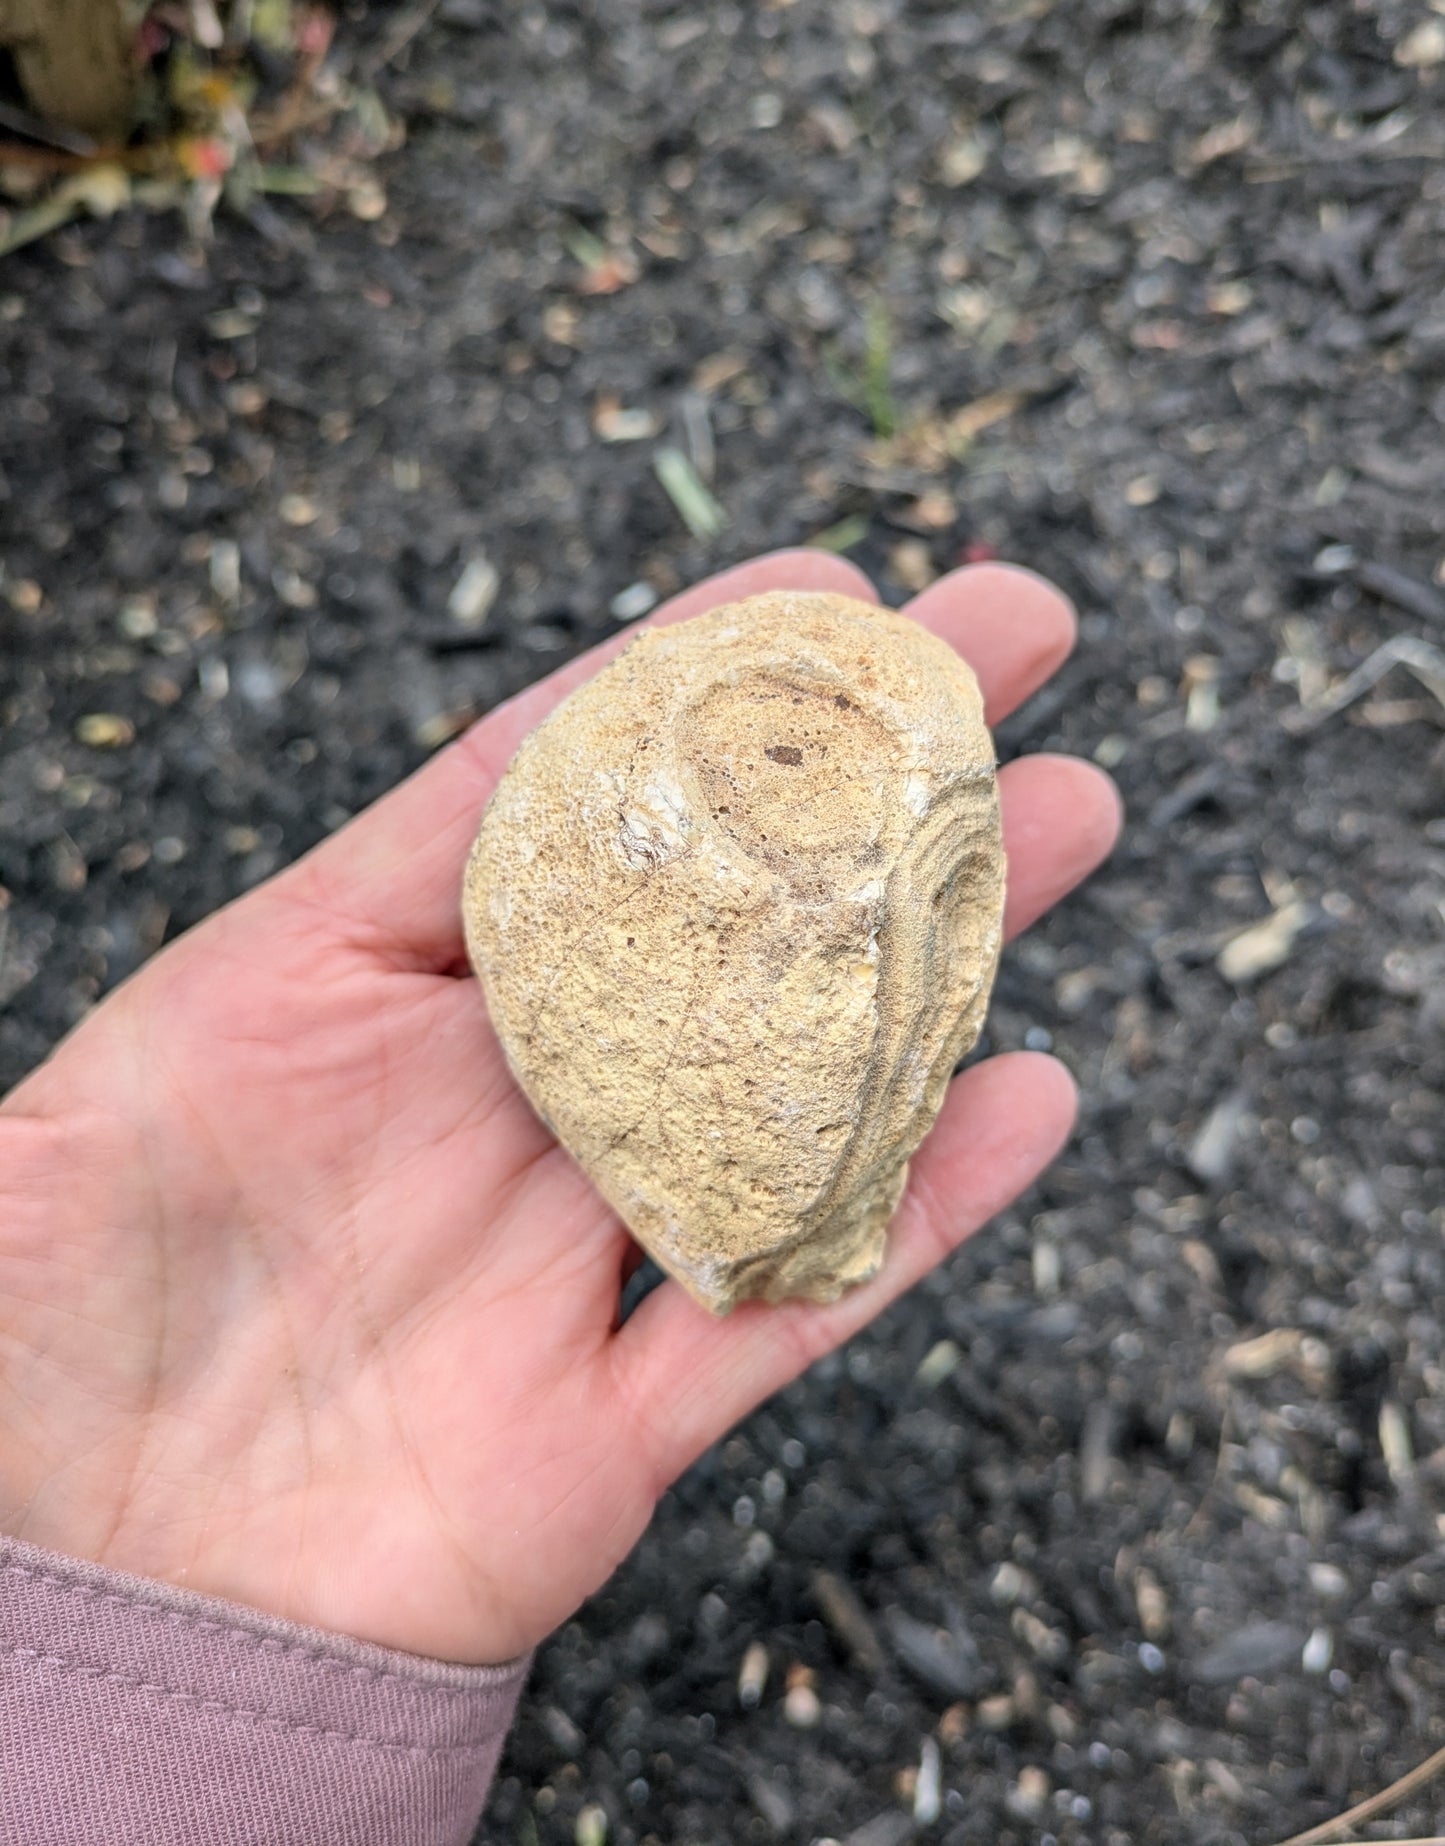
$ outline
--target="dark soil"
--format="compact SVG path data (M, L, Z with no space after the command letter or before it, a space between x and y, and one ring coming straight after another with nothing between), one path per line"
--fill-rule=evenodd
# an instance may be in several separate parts
M62 234L0 268L2 602L0 1080L15 1079L144 956L388 788L449 730L616 626L612 601L853 520L853 551L892 596L983 546L1057 577L1082 609L1079 657L1001 741L1092 754L1120 778L1132 822L1113 866L1007 958L988 1032L993 1047L1053 1044L1082 1082L1081 1130L1047 1181L873 1331L753 1419L670 1492L640 1553L542 1653L481 1837L526 1846L572 1842L582 1806L600 1804L613 1842L1242 1842L1265 1846L1382 1787L1445 1741L1445 1352L1442 1348L1445 843L1440 704L1403 669L1308 730L1300 706L1397 636L1445 639L1445 77L1437 12L1388 0L1014 0L773 0L773 4L446 0L380 85L410 130L378 222L281 206L191 257L173 220L136 215ZM710 426L725 532L692 542L652 472L656 438L606 445L593 427L609 396L705 462ZM452 585L480 547L503 582L479 636L447 612ZM1276 911L1277 966L1228 980L1218 950ZM1014 406L950 458L939 421L999 391ZM930 1738L941 1745L941 1817L914 1827L910 1782ZM1416 1836L1445 1828L1445 1794L1425 1793L1390 1824ZM913 434L884 454L859 407L872 321L872 416ZM739 1663L759 1641L772 1669L755 1709L739 1706ZM76 721L103 712L135 726L132 743L87 748ZM788 1674L821 1701L816 1727L788 1723ZM373 12L347 28L363 48L393 25Z

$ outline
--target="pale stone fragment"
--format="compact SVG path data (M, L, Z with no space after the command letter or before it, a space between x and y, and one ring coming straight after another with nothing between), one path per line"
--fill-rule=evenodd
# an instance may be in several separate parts
M977 1040L1000 948L1004 878L993 748L973 673L946 644L903 616L835 595L774 592L638 636L614 663L570 696L523 744L488 806L466 875L464 905L468 946L509 1064L532 1103L661 1267L716 1313L750 1297L832 1299L877 1271L912 1153L933 1122L955 1063Z

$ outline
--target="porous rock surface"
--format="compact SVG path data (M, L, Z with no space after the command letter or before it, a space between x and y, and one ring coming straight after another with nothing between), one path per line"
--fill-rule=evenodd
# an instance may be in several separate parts
M1004 878L993 749L974 675L947 645L907 618L836 595L773 592L637 637L609 667L570 696L523 744L488 805L466 875L464 906L469 949L509 1064L534 1106L658 1263L716 1313L748 1297L830 1299L877 1271L912 1153L936 1117L954 1064L977 1040L1000 947Z

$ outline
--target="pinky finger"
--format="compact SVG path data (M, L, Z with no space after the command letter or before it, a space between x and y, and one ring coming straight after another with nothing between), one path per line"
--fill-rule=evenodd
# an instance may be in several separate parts
M749 1411L863 1327L1027 1187L1056 1155L1072 1128L1076 1099L1072 1079L1056 1059L1018 1052L977 1065L954 1080L937 1123L915 1158L908 1189L890 1232L887 1260L876 1278L832 1304L743 1305L725 1319L713 1319L674 1283L655 1289L619 1332L612 1348L617 1393L649 1455L659 1491Z

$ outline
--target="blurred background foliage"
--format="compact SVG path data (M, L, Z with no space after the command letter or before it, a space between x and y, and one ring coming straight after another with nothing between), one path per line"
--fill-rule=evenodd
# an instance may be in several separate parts
M294 0L0 0L0 257L85 214L107 218L128 204L183 211L190 234L204 236L216 209L223 205L264 224L274 196L306 197L325 212L338 203L369 222L381 216L386 202L370 166L376 156L399 145L402 133L381 102L372 80L435 10L429 6L399 9L393 31L352 69L331 57L335 22L329 8Z

